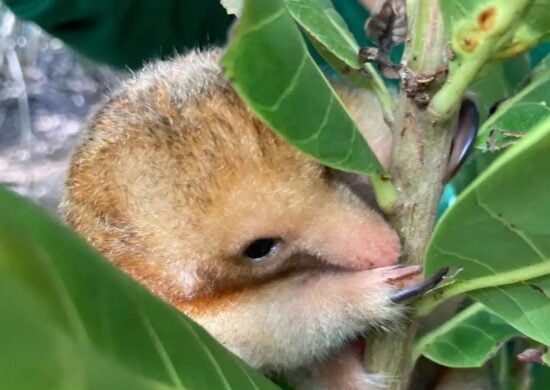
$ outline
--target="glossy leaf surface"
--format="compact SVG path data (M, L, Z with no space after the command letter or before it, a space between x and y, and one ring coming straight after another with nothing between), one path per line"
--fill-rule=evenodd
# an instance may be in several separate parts
M354 69L359 69L358 57L359 47L353 36L342 17L335 10L330 0L285 0L288 8L291 14L298 23L312 36L331 52L350 67Z
M420 339L415 346L415 352L417 356L422 355L439 364L450 367L481 367L496 353L501 345L510 338L520 333L498 317L484 309L483 305L476 303L466 309Z
M524 334L549 346L548 319L550 315L550 206L548 199L550 188L550 116L543 120L523 140L504 153L459 196L456 202L441 219L430 242L425 265L427 275L444 266L463 268L456 277L457 284L448 288L455 288L462 283L468 283L469 294ZM476 290L476 286L488 286L492 282L499 287Z
M337 96L310 56L297 26L282 0L267 0L265 1L246 1L242 15L236 27L228 49L222 61L226 74L241 97L247 104L265 123L291 144L308 154L325 165L349 171L374 174L382 172L382 168Z

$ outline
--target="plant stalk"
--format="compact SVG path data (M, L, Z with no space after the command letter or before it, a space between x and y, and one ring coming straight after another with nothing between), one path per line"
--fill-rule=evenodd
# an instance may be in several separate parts
M433 116L441 120L445 120L451 116L457 101L460 101L466 89L483 65L506 43L508 43L511 37L511 33L519 22L522 14L525 10L532 2L532 0L515 0L506 5L507 10L499 19L492 31L480 40L479 45L473 54L463 59L462 63L450 76L448 80L443 87L434 97L431 102L429 109Z
M400 235L403 243L404 264L422 264L427 244L433 230L438 205L443 186L442 182L448 160L452 131L453 121L434 121L426 109L418 106L416 102L406 94L402 85L394 125L392 129L394 138L390 171L397 191L396 211L390 216L390 222ZM413 76L432 75L446 62L446 41L438 1L428 0L408 0L409 38L403 63ZM384 375L388 380L388 389L397 390L406 389L413 364L412 354L416 328L413 322L409 321L400 332L378 337L368 342L366 356L366 368L369 372Z
M379 101L382 108L383 114L385 119L387 123L392 123L394 119L393 113L395 108L394 105L394 101L389 91L384 82L380 76L371 64L364 64L363 67L368 73L372 77L371 83L371 87L377 96Z
M498 286L513 284L524 281L538 278L550 274L550 262L541 262L536 264L513 270L485 276L454 283L432 292L422 299L417 306L417 316L421 316L429 314L434 308L446 300L454 296L476 290Z

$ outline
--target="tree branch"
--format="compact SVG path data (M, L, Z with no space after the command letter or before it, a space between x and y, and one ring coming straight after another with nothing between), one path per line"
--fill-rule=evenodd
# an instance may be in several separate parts
M426 109L418 105L418 99L409 92L407 84L408 80L404 80L401 90L393 131L394 141L390 171L397 191L397 206L394 214L390 216L390 221L399 233L403 241L404 255L404 262L408 264L422 264L426 247L434 226L437 208L443 186L442 181L447 163L452 133L452 122L433 121ZM404 58L404 63L408 76L413 78L436 74L445 61L446 41L438 1L428 0L408 0L409 38ZM366 367L369 372L385 375L392 380L389 384L389 389L405 389L413 365L412 356L413 343L417 327L412 322L399 333L376 338L368 343L366 359ZM435 86L426 88L430 94Z

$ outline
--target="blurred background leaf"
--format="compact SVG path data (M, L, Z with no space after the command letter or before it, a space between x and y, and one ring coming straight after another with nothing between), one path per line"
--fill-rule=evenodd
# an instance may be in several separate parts
M47 216L36 206L0 187L0 312L0 389L75 389L79 388L98 389L277 389L275 385L264 378L219 344L200 327L174 308L163 302L121 272L94 251L82 240Z

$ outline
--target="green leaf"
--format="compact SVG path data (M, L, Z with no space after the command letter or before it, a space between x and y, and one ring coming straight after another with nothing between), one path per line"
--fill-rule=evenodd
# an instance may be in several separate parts
M550 367L535 365L533 368L533 374L532 376L533 380L531 388L532 390L545 389L550 389Z
M383 170L339 99L308 53L300 32L282 0L272 0L254 1L245 1L243 13L237 25L228 50L222 60L227 76L233 83L234 88L241 97L265 123L291 144L326 165L336 168L355 172L371 174L381 174Z
M330 0L285 0L288 9L293 17L306 33L317 50L329 64L355 85L364 86L375 91L384 110L386 118L393 118L393 101L382 79L371 64L360 64L358 58L359 46L348 27L345 21L335 9Z
M486 64L482 68L468 88L469 92L475 95L476 104L480 113L480 117L484 120L488 117L490 108L496 103L512 96L520 89L528 78L530 71L527 56L522 56L503 62Z
M498 147L517 139L506 134L509 133L524 133L535 127L536 124L550 115L550 69L544 69L544 63L542 63L532 82L516 95L501 104L497 111L486 121L485 121L480 129L476 143L476 148L483 150L487 149L487 143L490 138L491 145Z
M550 0L515 0L515 2L523 2L525 6L518 15L511 15L515 11L508 0L440 0L441 10L447 34L451 42L453 50L460 56L467 57L471 55L476 55L476 49L480 42L497 31L498 39L498 44L493 47L493 57L502 58L509 58L524 52L550 36ZM504 30L499 29L501 22L509 17L513 20L513 24Z
M306 32L312 36L326 48L348 66L353 69L358 69L361 67L358 61L359 46L347 26L345 21L337 12L334 8L330 0L285 0L288 9L294 18Z
M535 79L541 77L545 77L550 69L550 54L545 55L533 70L532 74L532 78ZM545 48L541 48L541 50L543 49ZM548 48L549 49L548 47L547 52L548 54Z
M194 389L275 389L276 387L215 341L201 328L174 308L164 303L122 273L66 228L55 222L36 206L0 187L0 389L7 389Z
M437 328L426 334L416 342L414 353L416 357L423 355L429 359L444 366L465 368L472 367L481 367L496 353L502 344L512 337L519 335L519 332L498 317L489 312L481 304L476 303L461 312Z
M522 100L528 101L529 97L516 101L517 97L511 100L517 102L513 104L503 102L518 92L519 96L530 90L528 86L523 91L519 91L529 79L534 80L537 72L542 72L544 63L539 64L535 70L531 73L527 54L508 61L488 64L483 67L469 88L470 92L476 96L475 100L480 113L480 117L484 120L488 117L489 110L496 102L501 102L497 113L493 115L499 116L508 110L513 119L514 116L515 104L523 104ZM498 157L505 148L490 152L486 151L488 135L492 133L491 140L497 148L518 139L505 136L506 131L517 126L503 126L504 133L495 122L494 116L483 123L478 135L477 147L469 157L464 165L453 179L452 184L459 193L468 185ZM531 128L537 121L527 125L522 123L522 127ZM497 122L505 119L507 115L503 115ZM535 119L530 114L528 119ZM535 111L540 110L536 105ZM549 102L546 98L543 102Z
M441 267L448 266L463 268L456 278L457 282L427 296L419 303L419 312L423 313L428 310L430 299L436 302L457 293L466 292L524 334L546 345L550 345L550 332L548 326L550 315L550 216L550 204L548 197L550 186L550 118L547 117L520 142L502 155L460 195L456 202L442 218L437 226L428 248L425 269L427 274L431 274Z
M360 48L342 16L337 12L331 0L283 0L295 20L314 41L323 56L338 70L342 73L347 73L360 70L363 66L358 62L358 53ZM221 0L222 4L229 14L241 15L245 0ZM372 77L380 78L369 63L365 68ZM367 79L363 74L363 79Z

